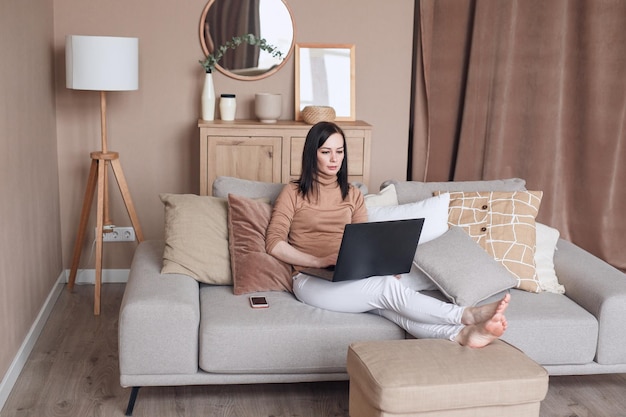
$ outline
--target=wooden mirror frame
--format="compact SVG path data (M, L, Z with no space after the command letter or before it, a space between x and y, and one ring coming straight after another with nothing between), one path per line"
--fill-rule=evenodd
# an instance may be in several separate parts
M356 120L355 100L356 96L355 91L355 44L328 44L306 43L298 43L295 47L295 120L302 120L301 110L308 105L330 106L336 109L336 121L352 121ZM335 81L340 83L342 87L341 96L339 100L344 103L349 103L349 109L344 110L344 106L332 106L338 101L328 97L320 101L313 99L305 99L302 95L305 90L314 90L316 78L311 74L310 65L302 65L308 62L309 49L314 50L326 49L336 54L347 54L349 57L349 65L344 65L331 71L336 76ZM320 87L327 93L331 86L328 85ZM305 82L311 83L311 86L303 86ZM341 70L340 74L337 73Z
M285 7L290 19L292 34L291 42L289 48L286 52L282 51L283 55L281 62L261 74L253 75L244 75L235 73L225 68L218 64L214 67L219 71L225 75L238 80L250 81L259 80L268 77L276 72L285 65L293 52L295 44L296 34L296 29L293 14L286 1L284 0L280 0ZM205 38L205 28L207 16L209 12L210 7L220 0L209 0L204 8L200 18L199 31L200 44L205 56L211 52ZM244 33L234 35L236 36L244 35ZM268 43L272 44L271 40L267 39Z

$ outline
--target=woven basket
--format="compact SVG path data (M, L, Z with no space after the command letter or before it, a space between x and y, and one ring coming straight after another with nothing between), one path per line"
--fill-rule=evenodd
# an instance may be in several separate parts
M336 114L334 108L329 106L307 106L302 109L301 114L303 119L305 123L311 124L315 124L322 121L326 121L331 122L335 120Z

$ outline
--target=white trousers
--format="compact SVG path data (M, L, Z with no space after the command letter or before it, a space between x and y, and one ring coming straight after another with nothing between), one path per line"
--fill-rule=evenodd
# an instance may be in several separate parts
M441 338L454 340L463 327L461 320L464 308L453 304L440 301L432 297L421 294L405 286L395 276L378 276L359 280L332 282L300 273L293 277L293 286L295 295L301 302L316 307L337 312L356 313L370 312L381 316L395 323L417 338Z

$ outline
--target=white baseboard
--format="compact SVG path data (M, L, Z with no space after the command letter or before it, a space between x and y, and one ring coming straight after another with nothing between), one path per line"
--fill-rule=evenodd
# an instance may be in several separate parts
M4 407L5 403L31 352L56 302L64 287L65 275L63 271L52 288L39 313L25 338L16 355L0 384L0 411Z
M102 283L126 283L128 279L129 269L102 269ZM95 269L87 269L83 270L79 270L77 274L75 282L77 285L84 284L95 284ZM69 282L69 275L70 271L66 269L64 283Z
M59 296L62 292L68 280L69 274L69 269L61 273L51 290L42 307L5 375L0 383L0 410L2 410L25 364L50 315ZM123 283L127 282L129 271L128 269L107 269L102 271L102 283ZM81 270L77 275L76 284L95 284L95 269L91 270Z

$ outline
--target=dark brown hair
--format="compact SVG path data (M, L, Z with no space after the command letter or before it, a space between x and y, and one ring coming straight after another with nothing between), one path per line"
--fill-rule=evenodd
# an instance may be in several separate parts
M337 174L337 181L340 187L343 200L347 197L349 189L348 174L348 160L347 147L345 135L341 128L334 123L330 122L317 122L309 131L306 137L305 143L302 155L302 167L300 179L293 181L298 184L300 193L305 197L309 196L313 191L313 187L317 187L316 180L318 176L317 150L321 147L331 135L337 133L341 135L343 139L344 157L340 168Z

